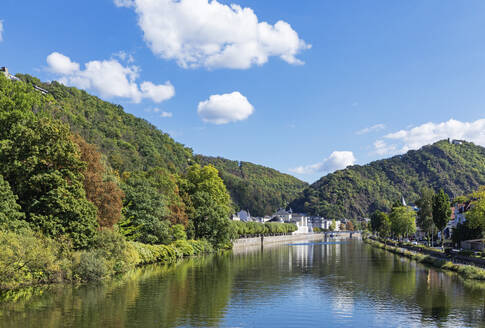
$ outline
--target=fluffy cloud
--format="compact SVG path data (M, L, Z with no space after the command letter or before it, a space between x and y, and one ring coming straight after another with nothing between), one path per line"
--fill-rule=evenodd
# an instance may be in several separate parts
M3 20L0 20L0 42L3 41L3 33L4 29L3 24Z
M80 70L80 66L78 63L72 62L70 58L64 55L57 52L52 52L47 58L47 62L51 71L54 73L64 75L69 75L79 71Z
M214 0L210 1L206 0L113 0L117 6L134 8L138 16L138 23L144 34L144 38L153 53L165 59L175 59L180 66L185 68L194 67L247 69L253 65L261 65L267 62L270 56L278 56L285 61L291 64L302 64L303 62L295 57L303 50L312 47L303 41L287 22L281 20L272 25L264 21L260 22L252 9L233 4L229 6Z
M412 149L417 149L425 145L433 143L440 140L448 138L455 139L462 139L473 142L479 145L485 146L485 119L481 119L471 122L463 122L451 119L445 122L437 123L430 122L407 130L401 130L397 132L388 134L383 137L384 139L378 140L374 143L375 153L382 155L399 153L403 153Z
M291 169L289 171L298 174L310 174L318 172L322 172L327 173L346 168L347 166L355 164L356 159L352 151L334 151L329 157L325 159L321 162L305 166L301 166Z
M245 96L238 92L231 92L233 93L218 95L211 95L208 100L203 101L198 104L197 112L204 122L207 122L215 124L226 124L226 123L239 121L247 119L254 111L254 107L249 102Z
M136 66L124 66L115 59L87 62L84 69L81 69L79 64L73 61L68 57L57 52L54 52L47 57L48 66L50 71L60 76L59 81L64 84L76 86L83 89L99 92L102 97L109 98L117 97L130 99L134 102L138 103L146 98L158 103L173 97L175 93L174 87L168 81L164 84L160 85L156 85L151 82L145 81L138 85L135 80L138 78L140 69Z
M365 128L356 132L357 135L361 135L376 131L377 131L385 129L385 125L383 124L376 124L370 127Z

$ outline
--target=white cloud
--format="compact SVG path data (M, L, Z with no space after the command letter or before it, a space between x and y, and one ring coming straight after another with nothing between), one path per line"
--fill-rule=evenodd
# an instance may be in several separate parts
M383 138L388 140L379 139L374 143L375 153L380 155L402 153L412 149L418 149L423 146L446 138L457 139L462 139L473 142L479 145L485 146L485 119L481 119L471 122L463 122L451 119L445 122L439 123L430 122L405 130L401 130L394 133L387 134Z
M325 159L321 162L305 166L301 166L291 169L289 171L298 174L312 174L317 172L321 172L328 173L338 170L346 168L348 166L355 164L356 159L352 151L334 151L329 157Z
M151 82L145 81L139 85L135 82L139 75L140 69L136 66L124 66L115 59L99 61L95 60L86 63L84 69L81 69L79 64L73 61L68 57L56 52L54 52L47 57L47 61L50 71L60 76L59 82L67 85L71 85L88 90L93 90L100 93L102 97L110 98L117 97L130 99L137 103L146 98L158 103L173 97L175 93L174 87L168 81L164 84L156 85Z
M52 52L47 58L47 62L51 71L57 74L72 74L80 70L80 66L78 63L72 62L70 58L61 54L57 52Z
M272 25L263 21L261 23L251 8L243 8L237 4L226 5L214 0L132 0L113 0L118 7L132 7L138 15L138 23L144 34L144 38L153 53L165 59L175 59L180 66L186 68L192 68L196 67L246 69L255 64L262 65L267 62L270 56L278 56L285 61L291 64L304 64L295 56L303 50L312 47L303 41L287 22L281 20Z
M376 131L377 131L385 129L385 125L383 124L376 124L370 127L365 128L356 132L357 135L361 135Z
M165 118L170 118L174 115L170 112L168 112L162 111L160 115L160 117Z
M4 41L3 40L3 33L4 31L3 20L0 20L0 42Z
M208 100L199 102L197 112L204 122L207 122L215 124L226 124L226 123L239 121L247 119L254 111L254 107L249 102L245 96L236 91L228 94L216 95L211 95Z

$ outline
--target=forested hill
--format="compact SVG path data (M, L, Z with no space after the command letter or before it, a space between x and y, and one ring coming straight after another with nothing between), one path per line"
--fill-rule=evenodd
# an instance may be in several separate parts
M67 87L57 82L43 83L36 78L26 75L19 74L18 77L27 82L45 89L53 96L57 103L47 108L54 117L70 124L72 133L79 133L87 142L98 145L99 149L107 158L110 165L119 172L145 170L155 167L160 167L168 169L174 173L183 172L192 156L192 150L173 140L168 134L164 133L148 122L125 112L122 107L102 100L74 87Z
M233 161L218 157L210 157L198 155L195 160L203 165L211 164L216 167L219 171L220 176L223 180L229 191L233 200L240 209L248 210L254 216L262 216L272 214L276 208L288 205L308 184L290 175L284 174L273 169L247 162L243 162Z
M462 144L450 144L446 139L431 145L425 146L418 150L412 150L403 155L373 162L363 166L355 165L328 175L322 178L305 189L301 196L290 204L293 209L332 218L353 218L366 217L375 210L388 210L392 203L404 197L408 203L413 203L418 197L420 189L424 186L429 186L436 190L443 188L446 193L452 197L472 192L485 183L485 148L466 142Z
M237 208L249 210L253 215L261 215L273 213L277 208L289 203L307 184L293 177L266 167L246 162L242 162L241 168L237 162L224 159L201 156L194 157L192 150L173 140L168 134L164 133L148 122L125 112L122 107L102 100L74 87L67 87L57 82L43 83L35 77L27 75L17 74L19 78L26 82L40 87L48 91L56 101L47 108L49 114L69 124L72 132L80 134L87 142L97 145L101 153L106 156L107 164L120 173L127 172L146 171L156 168L164 168L173 173L182 174L191 161L195 160L204 165L212 164L217 168L227 187Z

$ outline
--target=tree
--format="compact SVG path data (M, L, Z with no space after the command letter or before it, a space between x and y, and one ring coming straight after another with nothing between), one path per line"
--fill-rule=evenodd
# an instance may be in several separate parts
M124 200L123 213L125 219L119 224L123 227L123 231L127 231L134 238L130 238L144 243L155 244L166 244L171 242L170 227L170 223L166 218L169 214L168 204L163 194L159 192L154 181L145 172L137 172L139 173L124 174L122 186L125 196Z
M335 231L337 226L336 227L336 223L335 219L333 219L329 227L330 232L331 231Z
M21 227L26 225L24 220L23 222L24 215L21 211L21 207L17 203L17 197L13 194L7 181L6 182L0 174L0 230L16 230Z
M449 198L447 194L446 195L442 188L438 193L434 195L433 200L432 211L433 217L433 221L436 226L441 233L441 237L442 247L443 247L444 240L443 231L447 224L450 219L451 213Z
M386 214L382 219L379 229L379 236L382 238L388 238L391 234L391 223L388 215Z
M471 208L466 214L466 219L469 223L471 228L478 228L485 232L485 186L481 186L478 191L472 194Z
M231 199L221 178L219 177L217 169L210 165L203 167L197 164L190 166L184 180L181 180L181 187L189 197L192 209L189 218L192 221L196 238L204 238L208 240L217 247L225 247L235 236L235 232L232 228L229 217L233 211L231 207Z
M346 225L346 230L350 231L354 231L354 224L350 221L348 221Z
M82 161L86 162L86 167L83 173L84 177L84 187L87 199L93 203L97 209L98 224L102 227L111 227L120 220L124 194L115 181L105 179L106 174L106 170L101 160L101 155L97 150L96 146L88 143L80 135L74 135L73 140L79 147Z
M416 223L426 234L429 245L430 238L430 234L434 231L433 210L433 198L435 194L433 190L429 188L425 187L421 189L421 197L417 200L416 204L419 208L417 215Z
M393 208L389 217L391 225L391 233L399 237L403 237L410 234L414 233L416 230L415 219L416 221L416 213L411 208L404 206L398 206Z
M387 215L387 214L381 211L377 210L372 214L370 219L371 219L370 223L372 231L375 232L375 233L380 231L381 226L382 222L385 218Z
M339 227L339 230L343 231L344 229L345 231L346 225L342 223L341 223Z

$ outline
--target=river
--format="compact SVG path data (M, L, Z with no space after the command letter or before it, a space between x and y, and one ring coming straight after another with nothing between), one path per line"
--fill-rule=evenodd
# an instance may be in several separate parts
M104 283L78 286L62 285L39 289L29 289L17 294L8 295L9 301L0 302L0 327L101 327L105 328L128 327L364 327L485 327L485 283L466 281L454 274L433 269L379 249L373 248L357 240L347 240L342 242L271 246L263 250L257 249L186 260L174 266L156 265L139 269L121 278Z

